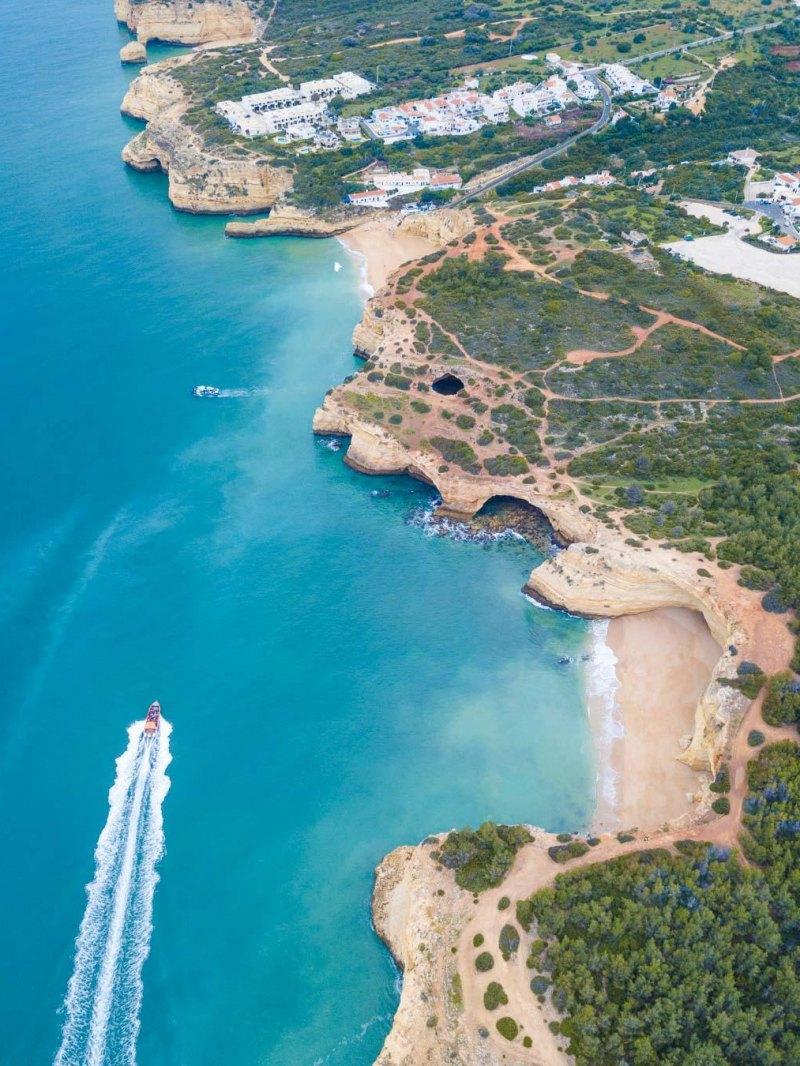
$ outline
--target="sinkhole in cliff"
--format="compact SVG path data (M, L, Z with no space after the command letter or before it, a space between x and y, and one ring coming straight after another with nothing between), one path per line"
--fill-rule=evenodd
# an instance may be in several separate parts
M449 396L454 395L464 388L464 382L454 374L447 373L435 380L431 386L432 390L442 395Z

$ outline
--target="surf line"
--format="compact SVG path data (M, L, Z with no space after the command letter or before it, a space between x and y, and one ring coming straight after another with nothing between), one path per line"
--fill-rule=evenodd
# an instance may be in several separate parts
M160 705L152 704L146 719L128 727L128 746L116 761L116 778L109 792L109 812L95 849L95 876L87 888L87 903L76 941L74 964L63 1007L66 1017L54 1066L134 1066L143 988L141 974L151 944L153 898L158 879L156 867L164 848L162 805L171 783L166 771L171 760L170 745L171 724L160 718Z

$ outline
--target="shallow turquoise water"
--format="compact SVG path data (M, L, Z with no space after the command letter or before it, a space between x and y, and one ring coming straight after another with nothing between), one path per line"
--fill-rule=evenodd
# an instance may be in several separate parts
M146 967L139 1060L143 1064L369 1064L386 1033L397 996L395 969L370 929L371 868L389 848L436 830L492 817L570 829L585 824L592 810L593 772L579 669L556 661L583 648L585 623L532 607L518 591L536 555L518 544L485 546L430 538L408 518L431 503L430 491L408 479L369 479L355 474L308 432L314 405L354 366L348 338L359 313L356 272L336 242L225 242L220 220L180 217L167 206L163 178L134 175L119 164L119 151L136 126L116 114L128 75L115 60L121 40L108 2L77 0L68 10L46 1L1 9L0 224L3 234L3 416L0 420L0 653L4 667L0 729L0 797L5 875L0 880L0 1060L13 1064L52 1061L93 852L126 726L158 695L172 724L172 789L164 804L167 849L156 894L152 948ZM261 390L245 399L199 403L188 395L195 382Z

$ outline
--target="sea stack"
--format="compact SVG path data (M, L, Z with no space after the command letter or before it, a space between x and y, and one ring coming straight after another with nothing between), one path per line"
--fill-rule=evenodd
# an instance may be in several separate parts
M146 49L144 44L138 41L132 41L120 48L120 61L125 64L137 64L146 63L147 59Z

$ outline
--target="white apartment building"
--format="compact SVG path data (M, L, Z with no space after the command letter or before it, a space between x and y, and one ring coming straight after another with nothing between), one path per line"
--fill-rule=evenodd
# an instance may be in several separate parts
M604 68L605 77L610 83L615 95L625 95L630 94L640 96L658 92L653 85L639 77L623 64L607 64Z

